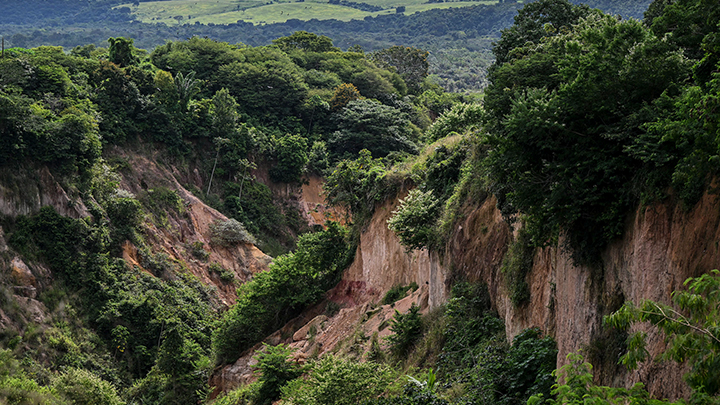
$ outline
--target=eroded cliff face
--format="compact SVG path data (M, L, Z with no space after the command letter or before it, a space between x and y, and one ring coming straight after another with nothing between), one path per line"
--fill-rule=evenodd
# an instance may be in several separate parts
M616 364L625 336L602 327L602 317L616 310L624 301L648 299L669 303L671 292L681 288L685 278L699 275L720 266L720 205L715 195L708 194L690 211L670 202L641 207L628 219L624 236L610 245L603 254L603 264L595 267L575 266L568 251L556 246L535 250L532 269L527 276L530 292L530 302L517 308L511 303L501 264L518 229L503 220L493 197L465 206L442 255L420 251L406 252L393 233L387 229L387 220L398 204L398 199L381 204L362 234L354 262L344 274L341 283L328 294L328 299L341 304L344 308L334 316L322 315L322 305L312 309L269 338L270 343L287 343L298 350L296 355L299 360L337 350L352 341L362 340L360 355L367 349L367 338L377 331L381 337L388 334L387 324L395 309L376 304L387 290L398 284L418 283L421 289L397 304L399 309L407 309L413 301L426 311L447 301L448 287L455 280L481 281L488 285L494 307L505 322L509 340L526 328L537 327L557 340L559 352L556 365L563 366L568 353L580 351L593 362L596 381L602 385L629 386L642 381L654 397L678 398L688 396L690 391L682 379L685 367L672 363L646 362L637 371L629 372ZM213 381L225 390L252 379L252 349L236 363L218 371ZM654 330L641 325L648 333L651 358L664 349L663 337Z
M467 277L487 283L495 306L505 320L507 335L511 338L527 327L538 327L555 338L558 344L558 366L564 365L567 354L581 350L594 362L596 379L602 384L630 386L637 382L643 382L654 397L674 398L689 396L689 390L682 380L683 366L672 363L647 363L631 373L616 365L618 352L612 345L624 339L602 327L602 317L614 311L626 300L637 302L647 299L670 303L670 292L682 288L682 283L689 277L695 277L720 266L720 205L715 195L708 194L690 211L669 202L639 208L628 220L624 236L610 245L603 254L603 264L595 267L576 266L565 249L553 247L535 251L533 268L527 279L531 292L530 303L515 309L510 302L500 269L504 247L510 239L510 228L503 223L498 211L492 209L493 199L488 200L478 209L468 209L464 220L459 226L446 252L446 267L450 265ZM663 336L653 329L641 326L650 336L648 349L652 358L664 349ZM487 226L495 229L496 235L492 238L477 236Z

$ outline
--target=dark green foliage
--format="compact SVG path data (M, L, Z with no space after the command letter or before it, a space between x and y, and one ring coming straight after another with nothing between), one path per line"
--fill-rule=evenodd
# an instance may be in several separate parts
M390 328L393 334L388 336L389 348L392 355L399 359L405 359L421 336L422 328L421 316L419 307L413 303L408 312L403 314L396 310Z
M640 131L640 125L648 119L647 102L656 98L687 74L687 64L668 44L656 38L637 21L620 22L608 16L595 16L587 19L567 34L558 35L534 48L525 49L519 58L499 66L492 74L492 84L485 99L489 115L487 143L490 147L487 163L493 188L502 205L506 204L526 214L528 228L533 244L542 245L557 236L559 229L567 232L567 241L577 262L590 263L598 260L599 253L608 242L622 233L626 212L638 201L632 186L634 177L643 165L626 151Z
M346 230L336 223L328 222L326 230L300 236L295 252L275 258L269 270L258 274L249 282L240 287L237 302L223 317L217 326L213 339L213 346L216 357L216 363L221 364L232 362L245 350L281 326L307 306L319 300L325 292L337 282L340 272L345 269L352 257L353 250L346 240Z
M523 226L518 233L516 239L509 248L503 262L502 270L506 285L509 291L511 302L516 308L526 304L530 301L530 287L527 281L527 277L532 268L535 249L530 240L527 232Z
M453 286L451 299L446 306L445 316L447 320L447 328L445 332L445 342L438 363L438 371L441 376L449 377L455 372L472 367L475 362L474 358L477 354L477 349L482 346L483 342L490 340L503 331L502 321L492 314L490 306L490 298L486 284L471 284L463 282Z
M501 38L492 48L496 58L494 69L516 58L512 51L517 52L520 48L526 46L528 42L536 44L540 43L542 38L557 35L569 31L571 26L575 24L582 18L590 15L590 9L586 6L576 6L565 0L538 0L525 5L514 18L514 24L510 28L503 30Z
M116 38L108 38L109 45L109 60L119 66L124 67L135 64L137 60L133 53L134 48L133 44L134 40L121 37Z
M425 178L421 187L426 190L432 190L433 194L437 196L441 202L445 202L453 193L456 185L460 179L462 166L468 154L467 144L462 142L453 147L449 148L444 145L438 146L425 164Z
M252 403L259 405L267 405L272 403L280 398L281 388L290 381L298 377L302 374L303 370L299 365L291 360L292 350L286 345L271 346L264 344L262 348L255 357L258 363L254 366L255 372L259 374L258 380L259 384L256 397Z
M410 289L413 292L418 289L418 285L414 282L413 282L407 286L399 285L394 286L389 290L388 290L381 301L381 305L386 305L391 304L405 297Z
M106 211L110 221L112 236L113 240L118 243L122 243L126 240L132 240L134 236L134 231L138 229L144 216L142 206L140 202L128 193L127 195L119 194L108 200L106 204Z
M168 213L182 214L186 208L184 203L175 190L160 186L150 189L139 195L139 200L151 215L156 225L163 227L168 225Z
M406 83L411 94L420 94L422 83L428 74L429 64L427 58L429 53L421 49L410 47L395 46L378 51L372 54L372 60L381 66L393 66Z
M373 156L384 157L393 151L416 152L416 147L413 139L409 121L407 115L396 109L371 100L355 100L349 102L335 117L338 129L332 136L328 142L328 147L335 160L355 155L363 149L369 150Z
M276 151L276 164L271 168L270 173L273 180L277 182L294 183L299 183L305 167L309 160L307 151L308 149L307 139L301 136L288 134L277 140Z
M285 52L288 52L295 49L299 49L310 52L336 52L340 50L339 48L333 46L332 40L328 37L323 35L318 36L316 34L304 31L297 31L291 35L273 40L272 42Z
M93 275L75 271L78 268L84 268L86 258L80 253L85 249L96 252L102 249L103 240L92 240L91 235L91 230L86 222L79 220L74 220L60 215L51 207L47 206L42 208L35 217L19 217L15 229L8 242L26 257L35 257L39 256L48 263L53 270L66 279L66 283L75 288L81 288L85 286Z
M45 207L34 217L20 217L9 241L13 247L28 257L39 255L70 290L80 295L84 315L108 347L117 347L112 356L126 377L143 378L156 362L168 372L168 385L163 390L178 393L178 399L167 398L163 403L182 403L205 384L205 378L198 372L207 356L204 348L210 345L210 320L212 313L207 292L195 278L177 273L179 277L173 281L166 282L139 271L129 270L121 260L110 259L107 250L110 245L104 225L62 217L51 208ZM94 367L67 344L55 345L60 350L69 353L55 363L59 366L64 364L76 367ZM147 253L142 261L156 273L173 266L160 256ZM61 343L64 339L61 335L54 340Z
M437 396L434 392L420 388L417 384L410 382L404 386L402 395L392 397L384 398L383 397L364 402L363 405L449 405L448 401Z
M222 266L218 263L211 263L208 269L211 273L215 273L223 282L227 284L235 282L235 277L233 273Z
M530 328L523 331L515 337L504 361L498 369L499 373L494 379L495 394L499 404L520 404L525 402L531 395L542 394L549 398L551 388L554 383L553 373L556 364L557 350L555 340L548 336L542 338L539 329Z

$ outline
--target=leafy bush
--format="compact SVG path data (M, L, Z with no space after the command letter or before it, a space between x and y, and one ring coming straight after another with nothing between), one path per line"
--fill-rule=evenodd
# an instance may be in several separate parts
M288 134L277 140L276 152L275 153L276 164L271 168L270 174L274 182L299 183L305 167L309 160L307 149L308 149L307 139L299 135L292 135Z
M421 319L420 308L413 303L407 313L403 314L396 310L390 329L394 333L388 337L389 347L391 354L400 359L405 358L414 346L415 342L422 336L422 323Z
M210 224L211 236L211 243L221 246L231 246L240 243L256 244L257 242L253 236L247 231L242 223L234 219L229 219L225 221L217 220Z
M62 373L52 380L52 385L56 392L61 395L73 404L82 405L120 405L125 403L118 395L115 388L109 382L105 381L86 370L72 368Z
M384 157L393 152L403 152L416 153L417 149L407 114L393 107L385 105L373 100L355 100L350 102L339 112L335 114L335 119L338 129L328 141L328 148L334 161L335 160L351 157L366 148L375 156Z
M684 377L690 387L700 395L717 396L720 391L720 369L716 366L720 355L720 348L718 341L717 327L720 314L717 309L720 302L720 271L714 270L697 278L688 278L684 283L687 291L677 290L672 293L672 302L681 312L668 305L644 299L638 306L631 302L627 302L618 311L604 318L604 324L623 330L627 330L637 323L648 322L657 327L667 336L668 345L660 359L690 363L691 369ZM629 350L621 358L621 362L630 369L636 369L639 363L648 359L647 336L645 332L633 332L627 340Z
M595 385L592 372L592 365L584 361L581 355L571 352L567 357L568 363L556 371L557 382L551 392L552 397L546 393L540 393L529 398L527 402L528 405L556 405L565 404L570 405L591 403L616 404L636 403L640 404L645 403L657 405L678 405L688 403L684 400L673 402L657 399L651 399L649 394L645 389L643 383L637 383L629 389L623 387L619 388ZM702 395L695 395L691 403L717 404L717 399Z
M344 160L338 163L336 167L327 179L324 188L327 200L332 205L339 206L348 210L356 223L363 225L370 219L377 203L383 201L397 190L397 186L387 174L385 164L382 159L373 159L371 153L367 150L363 150L358 153L358 158L354 160Z
M254 366L255 372L259 374L258 380L259 386L255 397L253 403L259 405L268 405L280 398L281 390L287 383L301 375L303 371L299 365L291 361L292 350L286 345L271 346L264 344L262 348L255 357L258 363Z
M381 301L382 304L385 305L391 304L403 298L407 295L408 290L416 291L420 287L418 287L417 283L413 282L407 286L397 285L388 290Z
M479 129L482 121L484 110L480 104L455 104L451 109L440 116L430 127L426 132L425 137L426 142L431 143L455 133L461 134L467 132Z
M235 275L230 271L218 263L211 263L208 269L211 273L217 274L223 282L227 284L235 281Z
M517 238L510 246L504 259L501 271L504 277L505 283L509 291L510 298L513 305L517 307L521 306L529 302L530 298L530 288L527 279L528 273L532 270L534 254L535 250L529 239L529 236L525 228L521 228L518 233Z
M337 283L340 272L349 265L354 249L346 242L347 231L337 223L328 222L326 230L301 236L298 240L296 252L275 258L268 271L258 273L251 281L239 287L237 303L227 311L219 322L213 336L213 347L218 365L235 361L242 352L277 329L307 306L321 299L324 293Z
M440 208L438 199L434 197L432 191L424 192L418 189L412 189L404 199L400 201L400 206L393 213L392 217L387 221L389 230L393 230L400 240L401 244L409 250L416 249L421 249L431 245L436 237L436 231L434 224L438 217L438 212Z
M681 54L666 42L656 37L637 20L619 21L611 16L592 14L572 28L535 45L523 45L508 55L524 56L510 59L491 71L491 84L484 99L487 112L485 143L489 150L486 163L492 187L506 216L517 210L525 214L533 245L540 246L555 238L561 229L567 233L567 242L577 263L598 263L599 254L608 242L623 232L627 211L639 201L634 181L644 165L628 153L641 129L657 112L647 106L687 77L689 66ZM531 25L540 14L524 14ZM528 10L537 7L537 3L527 3ZM512 35L513 29L502 35Z
M394 373L386 366L373 363L360 363L343 359L332 355L325 355L319 360L311 363L307 378L293 380L282 389L282 400L296 405L355 405L365 400L374 399L385 391L394 379Z

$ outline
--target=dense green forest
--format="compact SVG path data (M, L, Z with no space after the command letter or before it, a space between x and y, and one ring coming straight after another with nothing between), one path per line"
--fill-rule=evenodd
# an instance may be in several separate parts
M70 47L30 46L52 40L54 34L20 27L0 60L0 166L3 174L48 168L72 197L84 202L92 217L73 220L46 206L33 215L0 218L8 249L0 252L9 261L12 252L49 267L56 279L37 297L51 312L47 328L26 322L3 273L0 309L20 327L0 330L0 402L11 404L185 404L210 402L209 376L214 368L228 364L311 305L319 303L351 262L359 236L378 203L395 196L402 186L414 186L388 223L406 247L441 251L461 214L461 207L495 195L506 219L524 224L503 262L503 272L514 306L526 305L530 292L525 279L535 247L565 245L577 263L601 267L600 251L622 234L626 217L637 204L668 200L692 208L717 175L720 146L720 4L704 0L654 1L642 20L624 19L562 0L540 0L522 5L514 4L447 10L342 23L360 30L382 24L422 36L423 21L450 21L467 34L481 15L501 35L492 48L494 57L482 99L444 91L430 75L430 53L415 46L382 46L372 53L357 47L343 51L328 36L295 29L334 22L285 23L286 32L257 47L196 36L168 41L149 52L136 47L133 38L114 36L100 45L96 37L112 31L120 17L104 8L112 3L74 3L54 21L79 18L90 11L107 12L106 29L87 33L58 30L60 45L87 38L86 44ZM503 322L490 306L487 287L456 280L449 303L424 316L416 307L395 315L387 342L370 339L367 357L328 355L298 366L286 345L266 346L257 354L257 381L213 399L216 404L268 404L279 399L288 404L662 403L639 386L629 389L594 386L590 366L577 356L553 378L557 349L552 338L528 328L508 343ZM144 150L162 162L201 169L207 189L187 188L230 220L212 225L214 244L254 243L275 257L269 268L238 288L238 301L226 311L213 297L213 292L180 264L150 250L148 220L161 226L167 215L182 215L185 206L175 190L158 188L133 195L118 185L133 169L117 150ZM647 320L676 338L667 358L691 362L687 379L695 403L719 403L717 274L690 283L690 293L676 295L677 305L692 312L692 317L673 319L651 303L627 305L607 322L620 330ZM351 213L352 221L308 229L293 210L274 199L270 188L250 175L261 164L275 183L299 184L307 172L325 176L327 200ZM619 354L630 367L643 359L643 335L632 335ZM146 273L121 259L121 246L127 241L137 247ZM170 29L130 22L136 35L146 28L159 38ZM487 10L515 21L511 26L491 17ZM34 10L50 24L49 7ZM171 38L195 32L181 26ZM382 38L388 28L366 30ZM269 38L274 28L256 27ZM448 27L432 37L452 36ZM220 32L234 27L199 27ZM603 2L619 9L623 2Z
M357 45L366 51L375 51L397 45L418 47L430 52L430 72L442 87L451 92L477 91L487 85L485 73L492 60L491 43L499 37L501 30L511 25L520 3L508 2L451 9L439 9L407 15L400 13L344 22L332 19L290 20L283 23L259 25L241 21L230 24L184 24L172 26L134 21L128 10L110 8L122 3L117 1L78 2L61 0L57 1L12 1L5 4L0 21L0 34L6 39L7 45L26 48L44 45L62 46L69 49L79 45L94 44L99 47L105 47L107 38L121 36L133 39L139 48L151 49L168 41L186 40L194 36L236 44L240 43L252 46L268 45L276 38L290 35L296 31L307 31L332 38L336 46L346 49ZM587 4L610 13L641 19L650 1L594 0Z

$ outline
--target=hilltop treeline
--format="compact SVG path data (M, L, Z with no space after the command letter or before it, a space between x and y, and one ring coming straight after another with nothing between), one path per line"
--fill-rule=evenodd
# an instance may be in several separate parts
M120 36L134 38L137 47L151 49L168 41L185 40L193 36L206 37L229 43L242 43L252 46L269 45L274 38L291 35L294 31L308 31L333 38L335 44L343 49L358 45L367 51L374 51L400 44L419 47L433 52L431 73L438 75L438 80L447 90L456 91L476 90L484 87L487 83L484 78L486 68L492 62L491 42L499 37L500 30L510 26L514 15L521 4L511 2L450 9L436 9L407 16L401 13L345 22L334 20L290 20L284 23L261 25L257 26L240 21L226 25L201 24L170 26L133 21L128 9L109 10L120 2L56 2L47 1L33 7L27 2L10 2L4 10L0 28L9 46L30 47L45 45L59 45L68 48L92 43L103 47L107 38ZM633 1L603 0L594 2L590 5L612 13L640 18L650 1Z

